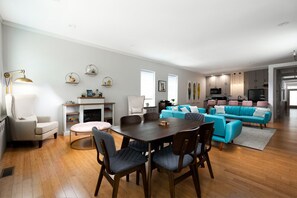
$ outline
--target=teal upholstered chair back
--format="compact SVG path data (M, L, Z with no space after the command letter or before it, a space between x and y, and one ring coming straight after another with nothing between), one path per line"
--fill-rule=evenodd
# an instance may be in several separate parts
M225 106L225 113L228 114L236 115L240 115L240 111L241 107L239 106Z
M205 122L213 122L214 120L214 125L215 131L214 129L213 135L218 136L225 137L225 132L226 122L225 117L221 116L213 115L205 115Z
M254 113L256 108L254 107L241 107L240 112L239 116L240 115L241 116L253 116Z

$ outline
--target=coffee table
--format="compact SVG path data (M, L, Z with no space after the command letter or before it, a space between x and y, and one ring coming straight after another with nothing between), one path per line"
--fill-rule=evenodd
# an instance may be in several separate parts
M110 123L106 122L101 122L97 121L95 122L91 122L79 123L72 126L71 125L70 132L70 147L74 149L82 150L87 149L93 149L95 148L93 140L92 132L92 128L95 127L102 131L107 131L110 129L111 125ZM89 137L85 137L77 139L73 141L71 139L71 135L74 131L75 134L79 133L87 135L89 135Z

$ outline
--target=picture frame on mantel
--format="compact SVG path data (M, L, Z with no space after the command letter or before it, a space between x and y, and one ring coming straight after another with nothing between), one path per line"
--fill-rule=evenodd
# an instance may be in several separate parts
M166 81L160 80L158 82L158 91L161 92L166 92L166 87L167 89L166 85Z

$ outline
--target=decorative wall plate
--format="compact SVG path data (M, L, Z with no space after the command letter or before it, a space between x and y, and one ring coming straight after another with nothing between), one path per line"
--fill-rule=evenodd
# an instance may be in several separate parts
M91 65L87 65L86 68L86 73L84 74L91 75L97 75L98 74L98 70L96 66L93 64L89 64Z
M78 84L80 82L80 78L78 74L74 72L73 72L66 74L65 79L66 83L73 84Z
M103 78L102 83L101 85L107 87L111 87L113 83L113 81L111 77L107 76L108 77Z

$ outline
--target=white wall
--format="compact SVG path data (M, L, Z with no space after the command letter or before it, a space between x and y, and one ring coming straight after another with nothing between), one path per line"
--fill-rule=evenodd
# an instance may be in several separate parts
M196 73L160 64L153 62L108 51L93 47L72 42L10 26L3 25L3 47L4 71L9 71L19 69L25 69L27 76L34 81L34 85L18 85L14 83L13 89L13 93L26 93L33 92L37 94L39 99L37 114L42 115L50 115L54 119L58 119L60 126L62 123L62 104L70 100L77 101L77 97L81 95L86 89L90 89L94 90L98 88L103 93L106 102L115 102L115 118L116 124L118 124L120 117L127 114L127 95L140 95L140 69L146 69L156 71L156 86L158 80L167 80L168 73L178 75L179 85L179 96L178 100L181 105L186 102L187 81L196 81L201 84L201 94L199 106L203 106L203 101L205 97L205 77ZM65 75L70 72L77 72L80 76L81 82L76 86L65 83ZM85 67L90 64L95 64L99 70L99 74L93 77L85 75ZM100 86L102 80L105 76L109 76L113 78L113 85L110 89ZM158 92L156 87L156 106L161 99L167 99L167 92Z

